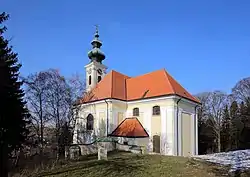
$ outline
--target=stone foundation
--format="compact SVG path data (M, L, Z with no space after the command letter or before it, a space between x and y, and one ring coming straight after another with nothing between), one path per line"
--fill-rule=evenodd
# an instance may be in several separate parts
M99 142L98 144L97 142L98 150L98 160L107 160L107 155L108 149L107 151L107 146L108 146L110 145L106 142Z
M119 143L111 142L97 142L90 145L78 145L70 147L70 155L65 152L65 155L66 157L75 158L81 155L87 155L94 154L98 154L98 159L106 159L106 154L111 151L116 150L126 151L134 153L147 154L151 152L150 149L149 144L151 143L147 143L150 141L149 138L136 139L122 138L117 142ZM126 144L123 143L125 142Z
M79 146L81 150L81 155L97 154L98 152L98 148L97 143L95 143L91 145L79 145ZM106 147L108 152L111 151L115 150L115 146L114 143L110 142L105 142L105 147Z

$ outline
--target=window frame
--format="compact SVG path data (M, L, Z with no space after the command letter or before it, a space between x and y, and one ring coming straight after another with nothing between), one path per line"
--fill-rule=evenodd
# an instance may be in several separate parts
M89 75L88 79L88 83L90 86L92 82L92 78L91 75Z
M157 106L153 106L152 111L152 115L155 116L161 115L160 106L156 105ZM156 109L157 109L157 110L156 111Z
M133 108L133 116L139 116L140 115L139 110L139 108L137 107L135 108Z
M102 77L100 76L98 76L98 84L102 79Z
M88 131L93 131L94 129L94 118L92 114L90 114L87 116L86 129Z

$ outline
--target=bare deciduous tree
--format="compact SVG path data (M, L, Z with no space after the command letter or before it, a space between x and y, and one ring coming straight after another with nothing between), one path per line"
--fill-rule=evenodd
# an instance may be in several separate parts
M32 121L33 127L36 131L36 133L40 138L41 143L43 148L44 127L48 126L52 127L55 131L57 145L59 145L59 137L63 131L62 128L73 126L74 129L76 117L75 115L79 107L72 109L74 104L78 98L83 96L84 88L85 90L84 83L81 79L79 75L75 75L69 79L65 79L57 70L53 69L49 69L41 72L29 75L28 77L23 79L26 85L26 99L28 103L28 107L32 115Z
M245 78L241 80L236 84L232 90L232 95L233 95L235 99L240 100L238 101L249 102L250 100L250 77L246 77L248 78Z
M50 118L51 122L54 126L55 127L56 141L58 142L59 133L62 126L62 125L66 123L70 107L69 108L68 102L70 99L70 89L64 77L60 75L58 71L53 69L51 69L47 71L48 79L47 77L48 87L46 94L47 100L46 104L47 108L47 113Z
M71 107L69 116L68 117L69 126L73 129L74 129L76 121L77 116L79 113L79 112L83 111L83 106L81 106L77 107L76 104L79 100L81 100L85 92L85 83L81 77L80 78L79 74L75 74L70 78L69 77L68 82L70 89L70 98L68 102L69 106Z
M200 117L201 119L205 119L207 118L206 115L206 110L209 108L208 101L210 93L211 92L204 92L202 93L201 93L195 96L197 96L197 97L200 101L202 105L201 106L199 109L199 113L201 114Z
M25 85L25 89L26 95L27 106L31 114L30 119L31 117L32 128L35 132L39 140L39 144L41 145L41 152L43 151L44 141L44 129L45 125L49 120L49 118L46 113L46 107L47 97L46 99L47 86L46 82L47 80L47 76L45 72L38 72L40 73L31 74L27 77L22 79Z
M73 125L74 127L76 117L74 116L74 112L79 110L75 108L76 109L71 109L74 107L72 107L76 100L83 95L84 87L84 85L79 76L80 75L75 75L75 76L69 79L65 79L57 70L51 69L47 71L48 76L49 75L47 83L49 84L48 89L46 97L47 97L47 113L50 117L51 123L54 123L55 127L56 140L58 145L58 155L63 154L64 150L65 143L61 144L62 140L61 142L59 138L61 136L63 127L68 127ZM63 139L65 138L60 138Z
M224 108L227 102L227 94L223 93L225 92L217 91L213 91L215 92L208 92L201 94L198 96L202 103L202 117L205 119L209 119L213 120L213 124L209 124L210 127L213 132L214 136L216 137L217 147L217 151L220 152L221 150L221 144L220 140L221 132L222 114L223 108Z

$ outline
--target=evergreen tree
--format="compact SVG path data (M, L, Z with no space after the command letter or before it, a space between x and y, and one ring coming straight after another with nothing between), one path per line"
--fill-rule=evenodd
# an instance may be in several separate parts
M19 75L19 70L21 66L18 62L17 54L12 51L12 47L9 47L8 40L4 39L3 33L6 31L6 27L2 27L0 30L0 149L0 159L1 169L0 176L3 177L8 176L8 159L10 154L14 149L19 148L24 141L28 133L26 126L28 122L27 118L29 115L27 110L25 107L25 103L23 99L24 93L21 88L22 84L18 79ZM0 28L3 22L7 20L9 16L5 12L0 15Z
M250 104L248 102L244 103L245 102L241 102L240 109L240 118L241 120L244 125L248 123L248 115L247 117L249 110L248 111L249 107Z
M199 146L198 150L198 154L206 154L207 150L208 143L206 142L208 142L206 133L205 129L206 131L206 123L203 118L202 115L203 114L202 111L203 111L201 107L199 110L198 108L198 148Z
M221 137L222 151L227 151L231 150L231 135L230 131L232 126L231 123L231 118L230 118L228 106L227 107L227 104L223 110L222 124Z
M249 102L245 102L247 103L245 105L242 101L240 108L240 117L242 124L242 128L240 133L239 142L240 143L239 146L240 149L250 149L250 135L249 137L250 131L250 106Z
M239 110L238 105L236 101L234 101L231 103L230 110L230 115L232 122L232 127L231 131L232 137L232 150L236 150L239 149L239 142L240 132L242 129L241 124L242 126L239 114Z
M65 151L65 147L71 146L70 145L72 141L71 138L71 133L69 125L68 125L66 121L65 124L62 126L61 131L59 138L59 156L63 157L65 154L64 155Z

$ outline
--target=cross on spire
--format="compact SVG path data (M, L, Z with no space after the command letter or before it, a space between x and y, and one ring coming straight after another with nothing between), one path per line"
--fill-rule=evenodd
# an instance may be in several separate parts
M98 31L99 25L96 24L95 26L96 30L95 33L95 37L98 38L99 36L99 29Z

